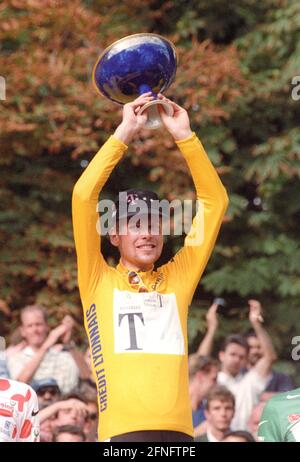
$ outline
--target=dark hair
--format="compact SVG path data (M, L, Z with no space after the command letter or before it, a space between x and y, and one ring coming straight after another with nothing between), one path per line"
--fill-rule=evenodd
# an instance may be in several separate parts
M238 437L243 438L247 441L245 442L256 442L255 438L253 436L250 432L246 431L238 430L240 431L230 431L226 432L224 436L222 441L224 441L225 438L229 436L234 436Z
M231 402L233 406L234 409L235 407L235 398L231 391L226 388L225 386L219 385L214 385L210 390L207 395L205 405L205 409L209 411L209 405L211 401L215 400L219 400L223 402Z
M245 349L248 354L249 350L249 346L246 339L242 335L238 334L233 334L226 337L221 347L221 351L225 351L228 346L233 343L245 348Z
M198 373L196 372L202 371L205 373L209 373L212 367L216 367L219 368L219 361L211 357L207 356L198 356L197 354L193 354L189 356L189 377L192 378Z
M255 331L253 330L255 329L249 329L244 335L245 338L247 339L251 337L257 338L257 335Z
M84 433L80 427L79 426L71 425L64 425L59 427L58 427L54 430L53 437L53 442L56 442L58 435L62 433L69 433L75 435L81 436L82 437L82 441L84 442L86 438Z
M76 389L71 392L67 394L63 395L62 400L65 401L71 399L75 399L80 401L84 403L85 404L87 403L87 399L85 397L79 390Z

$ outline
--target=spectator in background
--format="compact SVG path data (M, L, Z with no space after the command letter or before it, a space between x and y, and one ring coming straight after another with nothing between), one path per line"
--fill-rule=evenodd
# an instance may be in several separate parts
M86 381L81 381L79 390L80 394L84 397L87 409L87 413L85 422L84 427L84 431L86 438L86 442L97 442L98 415L97 394L97 390L94 384L88 380Z
M250 416L248 423L248 429L251 433L255 439L258 439L258 432L259 424L263 410L265 406L266 402L264 401L260 401L253 409Z
M232 393L225 387L216 384L208 393L205 408L205 414L207 422L207 432L204 434L195 438L195 442L221 442L223 439L225 434L229 431L232 419L234 415L235 407L235 399Z
M85 420L84 428L85 440L88 442L96 442L97 440L98 417L98 409L97 402L93 401L89 401L86 403L87 409L87 414Z
M222 441L225 442L256 442L253 436L249 432L245 431L229 431L227 433Z
M60 426L67 425L77 425L83 428L86 418L88 414L88 408L85 399L80 395L76 393L73 393L66 396L65 395L65 399L54 404L54 407L56 404L56 419L54 423L55 428Z
M295 387L294 386L292 379L286 374L278 372L272 369L270 374L270 378L264 391L271 392L283 392L291 390ZM245 336L249 347L249 351L247 369L249 370L257 364L263 354L261 343L258 338L254 330L250 329ZM270 343L271 341L270 337L269 339ZM267 335L267 333L264 334Z
M40 441L43 442L53 442L54 423L56 418L56 414L54 414L45 419L40 419ZM42 407L41 409L41 413L43 411Z
M27 345L26 341L22 338L21 329L22 328L18 327L12 331L9 337L9 345L6 350L6 354L7 358L14 355L24 349Z
M60 427L59 427L55 430L53 438L53 442L85 442L85 435L79 426L71 425L65 425Z
M273 347L268 335L262 325L263 320L261 312L261 304L255 300L249 300L249 320L262 346L262 355L253 368L245 374L243 372L246 366L248 359L249 346L245 338L240 335L232 335L227 337L219 353L219 359L221 363L221 371L218 376L218 383L225 386L234 394L236 403L236 410L232 425L232 430L246 430L248 421L253 408L258 403L260 394L263 392L269 380L271 368L273 363L277 358ZM213 343L214 333L210 332L208 340L206 335L198 349L203 354L211 354ZM212 316L217 317L216 309L212 310ZM217 321L213 324L217 326Z
M53 436L55 432L56 428L66 425L73 425L78 426L83 430L88 413L88 408L82 396L75 393L72 394L68 395L64 399L51 404L40 411L41 435L41 441L46 441L48 442L53 441Z
M62 393L68 393L74 389L78 384L79 374L78 369L74 360L68 351L62 351L64 345L56 345L59 339L69 335L70 325L68 317L58 326L49 333L49 327L47 322L45 309L40 305L31 305L24 308L21 312L21 332L26 344L25 348L18 352L9 356L8 361L8 367L11 377L20 381L28 383L34 380L48 379L50 377L56 380Z
M32 388L34 389L37 394L38 399L40 408L43 408L52 404L60 399L61 393L57 383L55 379L44 379L39 381L35 381L31 383Z
M193 425L196 437L201 431L201 425L204 420L205 422L204 407L204 399L212 386L216 384L219 367L218 361L212 358L203 356L191 355L189 357L189 391L192 408Z

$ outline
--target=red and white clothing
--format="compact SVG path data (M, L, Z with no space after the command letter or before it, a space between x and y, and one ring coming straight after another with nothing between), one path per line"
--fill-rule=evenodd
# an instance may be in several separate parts
M24 383L0 377L0 442L39 442L39 435L38 400L35 391L28 385Z

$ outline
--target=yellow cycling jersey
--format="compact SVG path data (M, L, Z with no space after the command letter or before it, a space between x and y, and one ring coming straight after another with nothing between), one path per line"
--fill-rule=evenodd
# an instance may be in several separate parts
M116 268L109 266L101 254L100 245L100 236L97 230L99 194L112 171L127 149L126 145L113 136L109 138L90 163L75 185L73 193L73 225L78 264L78 281L84 313L84 321L91 349L93 369L98 391L99 419L98 435L101 442L114 436L130 432L146 430L169 430L193 435L192 415L188 389L188 367L187 316L192 297L212 251L228 202L227 194L199 139L194 132L189 138L176 142L187 162L197 191L197 199L203 203L202 220L198 220L198 211L194 218L191 229L185 239L184 247L166 264L155 270L137 272L149 292L139 292L133 288L128 279L129 270L120 262ZM203 238L198 241L194 239L199 227L203 227Z

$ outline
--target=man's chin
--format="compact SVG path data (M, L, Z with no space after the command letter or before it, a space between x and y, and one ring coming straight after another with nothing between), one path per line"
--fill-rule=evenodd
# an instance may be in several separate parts
M150 266L151 266L157 261L158 257L153 255L140 255L138 259L137 260L137 266L142 267L145 265Z

